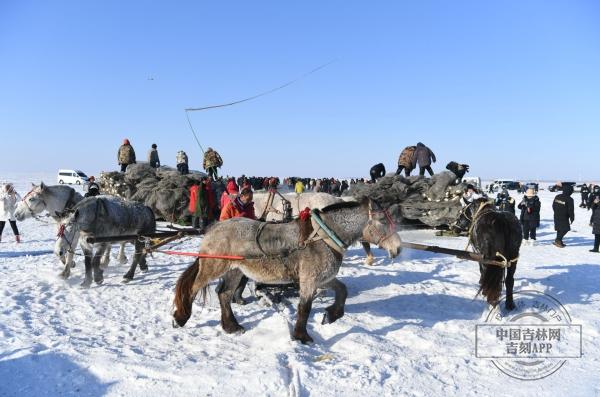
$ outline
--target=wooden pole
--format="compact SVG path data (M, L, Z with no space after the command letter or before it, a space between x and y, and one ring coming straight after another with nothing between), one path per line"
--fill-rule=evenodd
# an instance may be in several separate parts
M473 252L453 249L436 246L425 245L421 244L406 242L402 242L400 247L406 248L437 253L452 255L462 259L479 262L488 265L493 265L503 267L507 267L505 263L501 261L492 260L483 258L481 255Z

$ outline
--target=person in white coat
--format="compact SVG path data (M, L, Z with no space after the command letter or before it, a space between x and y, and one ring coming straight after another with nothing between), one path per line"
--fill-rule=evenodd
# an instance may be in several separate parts
M20 237L16 222L14 215L17 203L21 198L15 190L12 184L8 183L0 188L0 240L1 242L2 233L7 220L10 224L18 244L20 242Z

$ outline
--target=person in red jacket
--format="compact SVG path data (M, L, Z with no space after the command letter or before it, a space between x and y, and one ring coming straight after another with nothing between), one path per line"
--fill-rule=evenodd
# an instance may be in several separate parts
M253 194L251 188L244 188L234 200L229 202L226 206L221 209L220 221L238 217L243 217L251 219L256 219L253 200ZM234 293L232 300L235 303L242 305L246 303L242 296L243 291L248 281L248 277L244 275Z
M200 185L193 185L190 189L190 201L188 210L192 215L192 227L196 228L200 228L200 219L202 222L202 228L205 228L208 224L214 220L214 216L216 205L216 199L215 194L212 189L211 183L209 177L204 177Z
M236 183L234 178L233 177L228 180L225 191L222 193L220 201L220 206L221 210L226 207L227 204L233 200L233 198L239 194L239 189Z

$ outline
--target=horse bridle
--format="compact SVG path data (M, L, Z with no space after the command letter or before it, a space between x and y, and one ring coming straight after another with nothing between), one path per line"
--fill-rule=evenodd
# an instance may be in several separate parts
M74 253L73 247L72 247L74 239L69 240L65 235L66 224L62 223L59 227L59 229L57 233L57 238L62 238L68 243L68 247L67 252L72 253Z
M370 199L369 202L369 212L368 210L369 217L369 221L373 220L373 213L383 213L388 222L388 228L389 232L387 235L382 233L377 229L373 226L372 222L369 224L369 228L373 228L374 234L379 236L379 240L375 243L378 247L382 241L384 241L396 234L396 226L388 210L382 207L376 200ZM372 203L375 203L380 209L375 211L372 207Z
M28 196L29 196L38 188L36 187L35 187L27 193L21 200L25 205L29 212L32 218L39 220L41 220L37 214L37 213L33 211L33 210L26 200ZM44 200L40 198L35 198L40 202L45 206L46 206L46 204Z

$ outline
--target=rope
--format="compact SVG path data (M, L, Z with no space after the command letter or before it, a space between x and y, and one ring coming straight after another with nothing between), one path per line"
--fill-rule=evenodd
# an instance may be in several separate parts
M193 135L195 139L204 154L204 151L193 127L188 113L194 111L199 111L211 109L227 107L246 102L265 96L285 88L328 66L336 60L332 60L321 65L286 83L275 88L269 90L247 98L227 103L215 105L211 105L197 108L187 108L185 109L187 120Z

